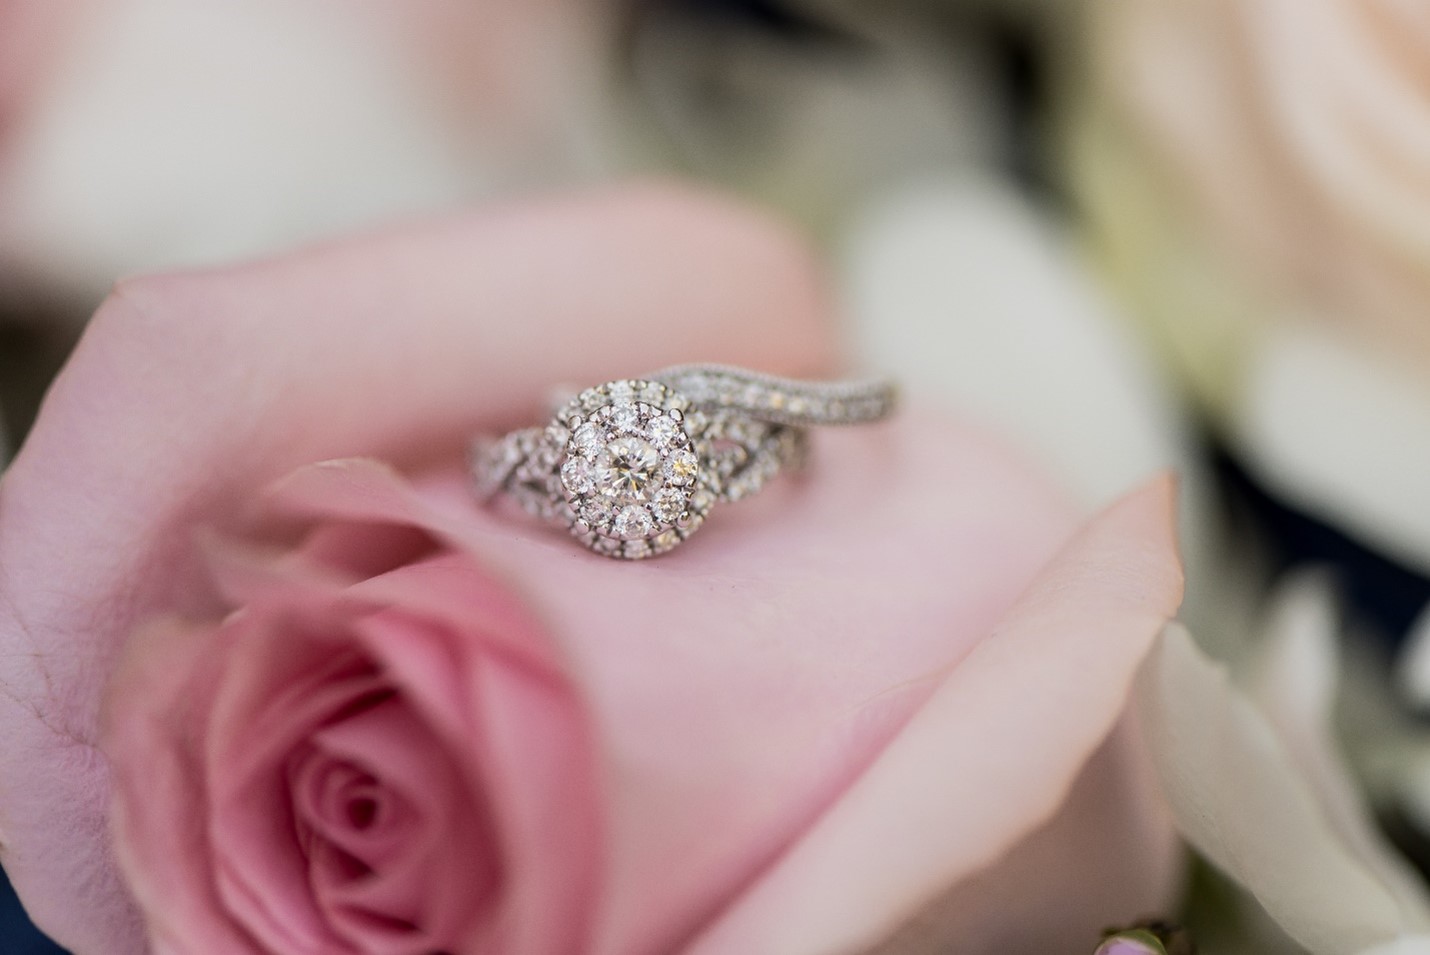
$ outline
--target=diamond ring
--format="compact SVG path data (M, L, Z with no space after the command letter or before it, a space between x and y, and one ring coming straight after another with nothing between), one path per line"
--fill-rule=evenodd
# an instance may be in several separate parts
M695 533L716 503L749 497L780 472L803 464L808 426L857 424L876 421L891 414L897 397L893 384L884 380L814 382L787 379L720 365L683 365L640 378L613 381L585 390L562 404L547 426L522 429L493 440L478 440L473 450L472 467L477 497L488 502L504 494L534 516L563 526L591 551L614 558L639 559L665 553Z

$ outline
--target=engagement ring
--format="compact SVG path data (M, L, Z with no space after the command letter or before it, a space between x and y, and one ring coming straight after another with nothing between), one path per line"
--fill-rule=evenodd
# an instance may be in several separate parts
M892 412L897 396L893 384L883 380L816 382L787 379L726 366L686 364L640 378L614 381L583 391L565 403L546 426L518 430L496 440L479 440L474 448L472 465L478 497L487 502L504 493L535 517L563 526L587 548L611 558L639 559L667 552L696 532L716 502L738 500L757 492L772 476L803 464L808 426L857 424L880 420Z

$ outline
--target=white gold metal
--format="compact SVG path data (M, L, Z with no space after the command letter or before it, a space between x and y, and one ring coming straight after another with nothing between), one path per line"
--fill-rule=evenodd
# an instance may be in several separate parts
M897 402L897 388L887 379L835 381L812 381L784 378L730 366L707 364L668 367L651 376L684 394L693 404L739 411L762 421L792 425L843 425L871 422L889 416Z
M892 413L897 397L893 384L880 380L832 382L799 381L721 365L682 365L641 378L617 380L581 392L563 403L546 426L519 430L495 440L479 440L473 448L472 467L476 494L485 503L504 493L534 517L563 526L587 548L613 558L639 559L668 552L700 528L716 501L734 501L755 493L781 471L802 466L807 443L806 426L859 424L880 419Z

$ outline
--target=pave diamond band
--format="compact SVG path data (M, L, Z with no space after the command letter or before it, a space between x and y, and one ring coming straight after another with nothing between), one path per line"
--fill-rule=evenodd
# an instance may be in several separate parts
M802 465L807 441L806 426L855 424L877 420L892 412L897 395L887 381L807 382L718 365L685 365L637 379L617 380L583 391L565 403L546 426L517 430L495 440L477 441L471 461L477 495L485 502L503 493L535 517L562 525L590 550L616 558L639 559L670 551L700 527L715 503L748 497L781 471Z
M782 378L734 367L717 365L684 365L666 369L652 376L678 390L694 404L740 411L760 420L791 425L839 425L869 422L885 417L893 410L897 394L891 383L882 379L818 382Z

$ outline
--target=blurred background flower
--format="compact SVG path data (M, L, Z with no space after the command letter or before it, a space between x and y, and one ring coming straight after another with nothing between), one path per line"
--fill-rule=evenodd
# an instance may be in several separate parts
M1339 731L1385 827L1423 872L1430 871L1429 734L1421 719L1429 700L1426 605L1430 598L1430 323L1425 322L1430 293L1430 138L1430 18L1420 4L1393 2L1098 2L1088 9L1087 42L1066 111L1066 168L1098 260L1203 417L1224 490L1236 505L1243 552L1256 550L1268 575L1297 566L1324 565L1334 569L1317 611L1345 644Z
M1430 18L1417 4L1323 0L1306 3L1094 2L1083 90L1070 125L1070 169L1102 262L1200 406L1240 475L1291 513L1269 513L1295 557L1340 562L1358 607L1391 636L1402 635L1430 595L1430 386L1430 325L1424 318L1430 288L1429 98L1424 81L1430 68Z

